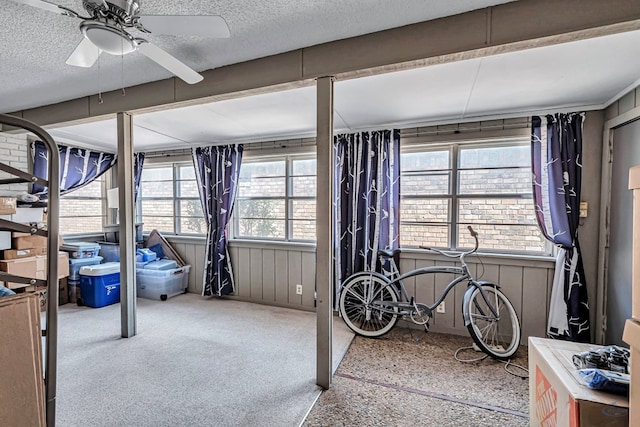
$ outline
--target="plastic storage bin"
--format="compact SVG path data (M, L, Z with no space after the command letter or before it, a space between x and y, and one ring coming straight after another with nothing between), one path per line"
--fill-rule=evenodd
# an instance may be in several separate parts
M100 242L100 256L104 257L104 262L120 262L120 249L119 244L115 243L105 242Z
M69 253L69 258L80 259L85 258L89 258L98 256L100 249L100 245L94 242L76 242L72 243L66 243L61 246L60 249L61 250Z
M171 297L185 292L188 285L188 277L190 266L186 266L170 270L158 270L140 269L136 271L136 278L137 296L149 299L158 299L163 301Z
M177 262L174 260L167 259L158 260L149 262L144 265L144 269L155 270L172 270L178 268Z
M68 280L73 281L80 281L79 271L83 266L96 265L101 263L103 259L100 255L95 257L87 258L69 258L69 273Z
M120 263L111 262L111 263L100 264L92 266L85 266L80 269L80 280L81 300L78 301L78 305L85 305L96 308L116 303L120 301Z

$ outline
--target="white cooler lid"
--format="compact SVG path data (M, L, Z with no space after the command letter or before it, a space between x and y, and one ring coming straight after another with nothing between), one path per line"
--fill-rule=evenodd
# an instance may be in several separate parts
M86 266L81 267L79 271L79 275L90 276L102 276L106 275L120 272L120 262L108 262L108 263Z

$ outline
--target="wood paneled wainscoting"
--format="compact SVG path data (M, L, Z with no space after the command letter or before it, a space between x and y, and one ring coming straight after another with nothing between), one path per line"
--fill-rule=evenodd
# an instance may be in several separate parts
M236 293L230 298L251 302L313 311L315 304L315 248L314 244L235 240L230 243L230 252L235 277ZM469 257L468 264L472 272L481 279L498 283L514 305L522 326L522 343L526 344L529 336L545 337L548 307L555 264L553 258L509 255L483 255L481 263L476 257ZM169 241L191 266L188 291L201 294L205 247L203 238L168 237ZM462 322L461 309L464 286L460 285L445 299L445 313L433 314L430 331L466 335L467 331ZM407 279L404 285L421 301L431 303L451 279L450 275L424 275ZM453 264L439 256L417 250L405 250L401 255L400 270L407 271L414 268L434 265ZM295 293L298 285L302 285L302 295Z

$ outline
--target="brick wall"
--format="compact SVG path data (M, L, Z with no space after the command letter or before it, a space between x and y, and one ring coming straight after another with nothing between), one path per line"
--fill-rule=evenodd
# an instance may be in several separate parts
M0 161L23 171L28 171L28 143L26 134L20 134L0 133ZM3 185L0 189L4 190L19 191L28 191L28 184L17 184ZM16 177L0 171L0 179L14 178Z

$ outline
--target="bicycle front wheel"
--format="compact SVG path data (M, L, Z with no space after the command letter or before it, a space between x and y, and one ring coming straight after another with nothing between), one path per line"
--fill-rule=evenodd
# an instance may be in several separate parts
M385 279L369 274L361 274L347 280L340 294L339 305L340 314L349 328L359 335L370 337L379 337L390 331L396 324L398 317L398 308L385 306L385 302L397 302L398 298L395 290Z
M513 306L506 296L496 287L489 285L482 285L482 294L479 288L472 288L470 299L466 299L466 309L469 317L468 330L475 343L483 352L496 359L507 360L517 351L520 342L521 332L517 315ZM495 309L497 316L493 314L490 305Z

